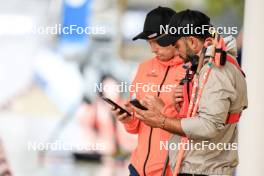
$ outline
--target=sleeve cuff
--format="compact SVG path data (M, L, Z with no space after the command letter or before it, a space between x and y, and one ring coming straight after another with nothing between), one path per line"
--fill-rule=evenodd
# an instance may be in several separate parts
M185 118L181 120L181 126L183 131L186 135L188 138L195 139L211 139L216 137L219 133L219 129L217 129L214 123L206 119L197 117L194 117L190 118Z
M186 137L191 138L192 136L192 131L195 131L197 128L196 120L193 118L182 118L181 121L181 126L183 131L186 135Z
M125 128L129 131L133 130L133 129L137 128L139 121L139 120L134 117L132 117L134 118L130 121L124 124Z

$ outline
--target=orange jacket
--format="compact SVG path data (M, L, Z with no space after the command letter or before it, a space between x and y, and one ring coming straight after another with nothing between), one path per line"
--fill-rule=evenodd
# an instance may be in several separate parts
M173 88L169 89L170 85L178 85L181 80L185 75L186 70L183 67L183 61L179 58L175 58L167 62L163 62L155 58L146 61L139 66L137 73L132 85L142 87L137 89L135 87L136 92L136 96L139 100L148 94L150 95L159 96L164 102L166 108L163 113L170 117L175 118L175 113L176 111L172 105L172 100ZM134 117L135 118L124 126L129 133L138 134L138 144L136 148L133 152L131 156L131 163L136 169L141 176L159 176L161 175L165 160L166 160L167 152L163 146L163 150L160 149L160 142L164 142L168 141L171 135L170 133L166 131L159 128L152 128L146 125L138 119ZM147 88L142 88L146 85L154 85L153 91L148 91ZM163 85L159 94L155 89L156 85ZM172 175L168 166L165 175Z

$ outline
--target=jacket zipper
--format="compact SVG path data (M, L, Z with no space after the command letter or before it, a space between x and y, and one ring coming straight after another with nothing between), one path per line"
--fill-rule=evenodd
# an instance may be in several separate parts
M150 132L148 144L148 150L146 158L144 162L143 170L144 176L146 176L146 165L149 158L150 151L151 145L152 133L153 129L151 126L150 131ZM162 87L165 81L168 74L168 72L170 68L170 66L168 66L166 70L165 74L162 81L160 85L160 88L158 92L158 98L160 94L160 89L162 89Z

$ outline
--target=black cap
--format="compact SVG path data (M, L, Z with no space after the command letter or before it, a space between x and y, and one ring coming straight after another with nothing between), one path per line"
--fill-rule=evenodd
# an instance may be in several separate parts
M184 36L198 36L203 37L210 36L209 29L211 26L209 17L203 13L199 11L192 10L186 9L188 10L185 10L175 14L171 19L169 25L169 33L164 34L158 38L157 39L158 44L162 46L167 46L173 44L180 38ZM200 30L196 32L195 32L194 28L198 27L201 29L206 29L204 30ZM185 29L189 28L189 32L188 30L183 31L184 26L186 28ZM173 30L170 28L174 28Z
M146 40L155 38L161 35L160 32L160 25L164 26L169 24L171 18L176 12L173 10L169 8L165 7L160 7L159 5L159 7L152 10L147 14L144 25L143 32L142 32L133 38L133 40L142 39Z

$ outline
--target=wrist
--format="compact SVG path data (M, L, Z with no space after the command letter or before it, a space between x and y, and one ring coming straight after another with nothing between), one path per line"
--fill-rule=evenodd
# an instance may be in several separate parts
M160 119L159 126L158 127L162 129L165 129L165 124L167 117L164 115L160 114Z

